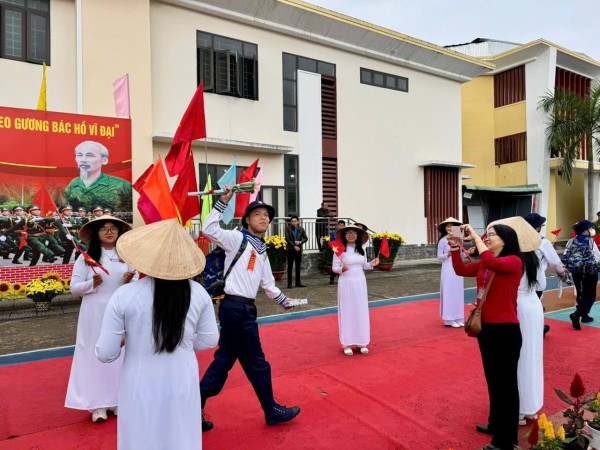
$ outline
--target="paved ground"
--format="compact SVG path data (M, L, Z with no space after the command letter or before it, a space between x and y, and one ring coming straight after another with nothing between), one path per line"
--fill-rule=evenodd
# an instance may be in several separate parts
M79 306L77 301L67 299L63 302L52 303L51 311L36 316L31 308L9 312L6 307L0 309L0 355L57 347L73 345L75 340ZM403 262L390 272L373 271L367 273L369 301L432 293L434 298L439 289L440 264L435 260ZM329 285L329 275L314 275L301 280L307 287L288 290L286 278L277 284L289 296L295 298L307 298L310 304L296 309L305 310L336 306L337 285ZM259 317L285 313L283 309L261 293L257 299ZM548 295L545 304L547 311L551 311L574 305L572 295L563 295L563 299L557 299L555 295ZM474 279L465 279L465 287L474 287Z

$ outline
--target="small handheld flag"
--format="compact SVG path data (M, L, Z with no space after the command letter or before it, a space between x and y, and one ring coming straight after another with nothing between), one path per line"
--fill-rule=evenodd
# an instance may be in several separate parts
M380 250L379 251L379 255L383 255L385 258L389 258L390 254L389 245L387 237L384 236L381 242Z
M341 257L341 256L345 251L345 246L340 242L336 240L337 241L329 242L329 244L328 244L336 256Z
M554 244L556 241L562 229L562 226L561 228L554 230L553 230L550 232L553 236L551 243Z
M109 275L109 273L107 269L97 262L86 253L78 244L75 240L76 239L72 239L72 241L77 250L92 269L92 270L95 274L97 273L94 267L97 267L103 271L108 275Z

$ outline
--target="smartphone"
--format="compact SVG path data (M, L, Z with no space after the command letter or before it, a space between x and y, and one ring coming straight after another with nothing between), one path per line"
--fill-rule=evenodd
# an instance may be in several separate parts
M465 238L465 235L464 230L462 226L452 226L451 228L451 232L452 236L456 238L463 239Z

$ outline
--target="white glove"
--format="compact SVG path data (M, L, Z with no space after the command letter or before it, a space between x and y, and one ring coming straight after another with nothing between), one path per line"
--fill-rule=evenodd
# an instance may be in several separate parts
M0 241L4 242L5 241L7 240L6 236L2 235L1 237L0 235Z

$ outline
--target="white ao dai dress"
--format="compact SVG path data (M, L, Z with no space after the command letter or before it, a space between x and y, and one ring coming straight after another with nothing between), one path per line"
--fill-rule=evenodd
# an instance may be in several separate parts
M543 370L543 327L544 323L543 306L535 291L535 285L532 289L528 287L525 273L521 279L518 291L517 310L522 337L522 343L518 365L518 384L520 403L519 411L521 416L536 414L543 406L544 383Z
M102 249L102 253L99 263L106 268L110 275L106 275L102 270L95 268L96 272L102 276L103 282L94 289L93 280L94 272L81 256L75 261L70 286L71 291L74 295L83 296L78 320L76 342L65 403L65 407L90 411L105 408L114 408L118 403L118 386L122 362L122 358L117 359L112 365L103 364L95 357L94 348L99 335L105 310L111 295L123 284L123 274L134 269L119 260L115 249L111 250Z
M125 334L126 348L119 387L119 406L117 438L119 450L198 450L202 448L201 403L199 385L199 370L195 351L214 347L218 341L218 331L212 302L208 294L198 283L191 281L191 300L185 321L182 341L172 353L155 353L152 331L154 279L147 277L137 282L124 286L115 292L107 306L99 339L96 345L96 355L102 362L109 362L119 357L121 338Z
M464 278L455 274L450 253L450 247L447 237L443 236L438 243L437 254L438 259L442 262L440 288L440 314L445 324L450 326L454 322L464 322Z
M344 253L339 257L334 254L332 265L332 270L336 273L340 274L338 282L338 316L340 341L343 347L354 345L364 347L370 343L370 329L367 284L364 270L373 270L365 255L357 253L353 244L348 244ZM342 264L346 264L349 269L342 273Z

